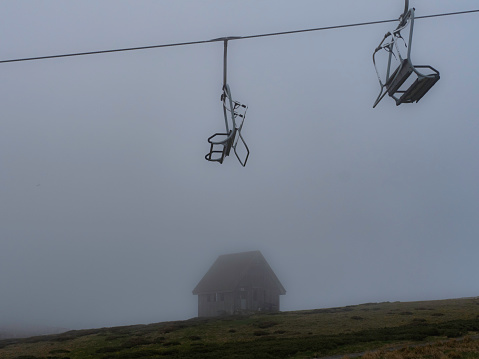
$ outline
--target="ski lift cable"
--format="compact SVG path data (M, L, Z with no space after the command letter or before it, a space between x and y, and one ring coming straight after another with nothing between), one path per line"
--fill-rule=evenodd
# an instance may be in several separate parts
M345 28L379 24L392 22L396 22L398 19L383 20L349 24L331 26L315 28L278 32L252 35L231 37L224 37L207 40L194 41L175 43L125 48L94 51L42 56L4 60L0 60L0 64L7 63L30 61L69 57L121 52L142 50L180 46L195 45L223 41L226 39L231 40L238 40L285 35L294 34L317 31L330 30ZM479 12L479 8L475 10L471 10L437 14L427 15L415 17L415 19L422 19L439 17L475 13Z

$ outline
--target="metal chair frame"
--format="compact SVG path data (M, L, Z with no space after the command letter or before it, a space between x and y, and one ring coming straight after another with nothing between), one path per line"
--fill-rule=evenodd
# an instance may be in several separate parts
M244 168L249 156L249 149L241 133L243 127L247 109L248 107L232 99L231 91L227 81L227 44L229 40L235 38L230 37L221 39L224 41L224 55L223 78L223 92L220 99L223 103L223 109L226 131L223 133L215 133L207 139L210 145L210 149L209 153L205 155L205 159L209 161L223 163L225 157L229 156L232 147L238 160ZM246 150L246 154L242 159L237 150L237 146L240 141Z
M373 53L373 63L375 67L381 89L379 94L373 106L374 109L386 94L387 94L395 100L397 105L404 103L418 102L440 78L439 71L428 65L413 65L411 59L411 53L414 23L414 8L409 9L409 0L405 0L405 8L404 12L399 19L400 22L398 26L392 33L388 32ZM385 50L389 52L386 79L383 83L377 67L375 56L380 50ZM399 39L403 39L400 32L409 26L410 27L409 37L407 47L407 54L404 59L398 45ZM400 63L398 67L391 73L392 58L396 53ZM404 89L403 85L412 74L416 74L417 78L408 88ZM431 74L424 74L417 69L431 69ZM389 42L385 43L388 38L390 38Z

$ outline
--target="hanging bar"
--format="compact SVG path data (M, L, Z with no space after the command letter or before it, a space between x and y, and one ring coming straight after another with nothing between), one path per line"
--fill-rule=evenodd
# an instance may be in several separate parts
M228 39L225 39L224 42L224 53L223 70L223 86L226 86L227 82L227 53Z

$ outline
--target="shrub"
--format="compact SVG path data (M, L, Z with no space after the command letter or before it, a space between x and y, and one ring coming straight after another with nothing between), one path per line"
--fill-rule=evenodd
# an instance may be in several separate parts
M52 350L48 353L53 354L63 354L70 353L70 351L69 350L61 349L54 349L56 350Z
M364 318L360 316L352 316L351 319L354 320L364 320Z
M254 336L262 336L269 335L270 333L266 331L260 330L255 331L253 332Z
M162 343L167 339L163 336L159 336L161 337L156 337L158 338L154 339L152 343L155 344L160 344Z
M96 350L96 353L111 353L120 351L123 349L120 347L103 347Z
M152 349L145 349L137 351L134 352L118 353L111 355L107 355L101 358L104 359L126 359L145 358L156 357L164 354L161 354L165 351L156 350Z
M277 325L280 323L273 321L262 321L255 324L255 325L260 328L263 329L269 328L273 326Z
M465 334L460 330L456 329L448 329L450 330L446 330L442 333L445 335L449 338L456 338L460 337Z
M127 335L123 334L111 334L113 335L109 335L105 337L105 340L108 341L113 341L119 339L123 339L127 337Z
M133 337L122 344L121 346L126 349L131 348L137 347L138 346L152 344L153 342L147 339L140 337Z
M182 344L178 341L171 341L169 342L165 342L163 345L166 347L171 346L175 346L180 345Z
M187 327L187 325L182 323L174 323L164 328L163 332L166 333L170 333Z
M50 350L50 354L66 354L71 352L69 350L61 349L53 349L55 350Z
M158 352L157 355L163 356L167 356L172 357L170 356L175 355L179 353L179 350L175 348L171 349L169 349L164 351Z

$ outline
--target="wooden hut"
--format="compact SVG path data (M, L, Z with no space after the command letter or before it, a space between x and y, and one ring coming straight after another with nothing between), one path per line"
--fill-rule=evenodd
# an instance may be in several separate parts
M227 315L257 311L280 311L280 301L279 296L287 293L260 251L250 251L219 256L208 271L193 290L193 294L198 296L198 317L209 317L221 315Z

